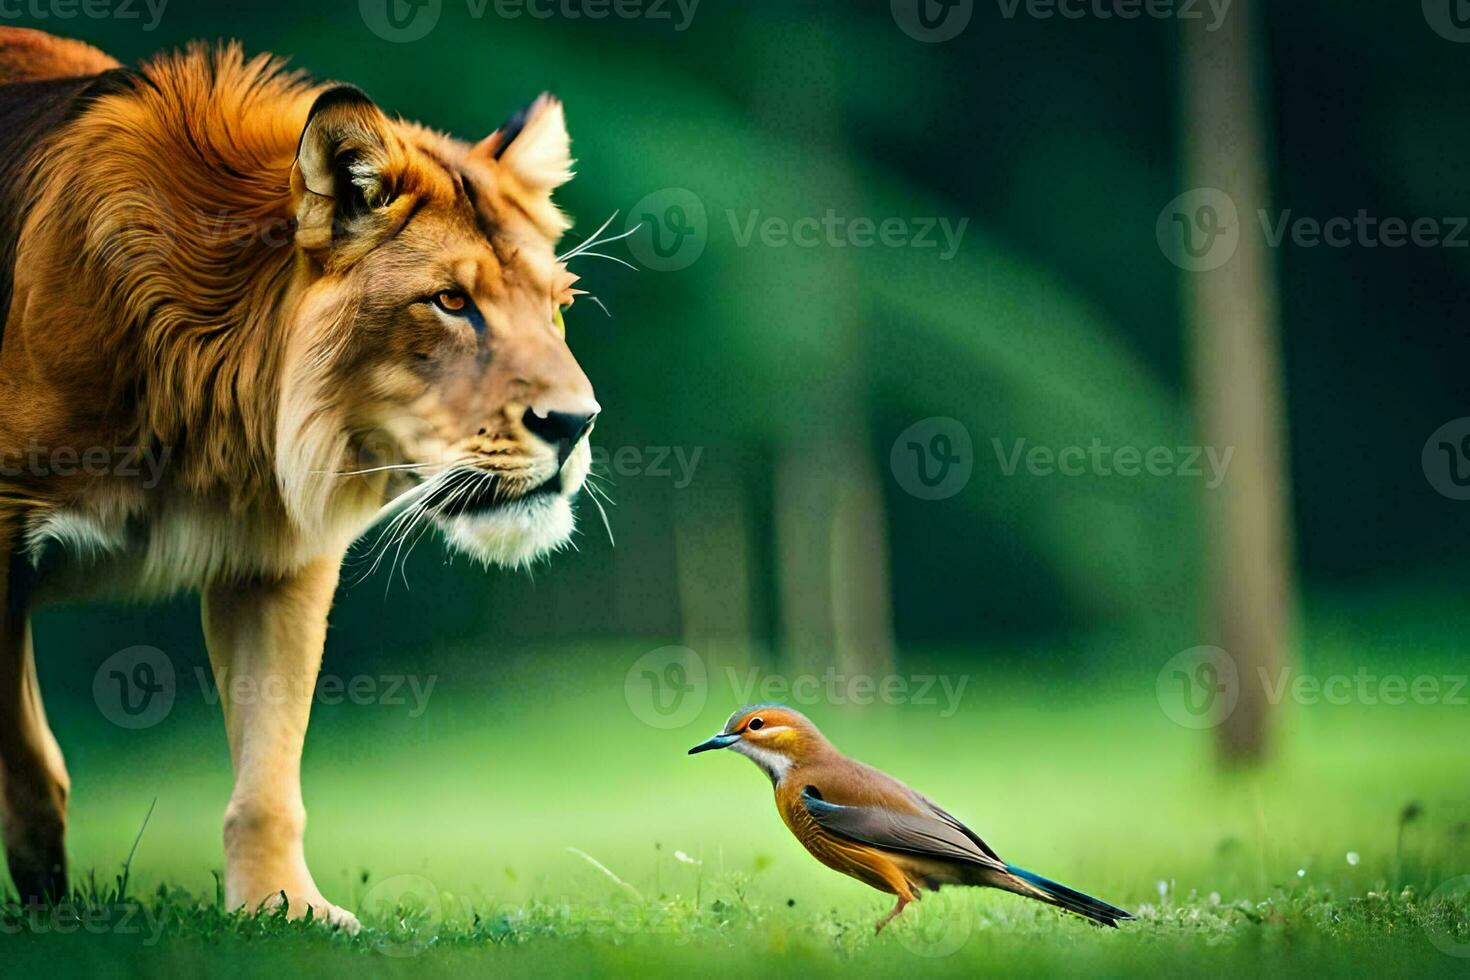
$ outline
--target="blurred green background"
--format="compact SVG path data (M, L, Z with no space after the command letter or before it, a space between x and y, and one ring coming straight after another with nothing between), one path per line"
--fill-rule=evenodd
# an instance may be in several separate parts
M847 0L708 0L654 16L592 18L582 3L557 4L548 18L465 0L382 3L170 0L160 18L5 20L90 40L127 63L195 38L237 38L321 76L360 84L386 109L476 140L545 88L564 98L579 174L560 197L580 240L616 212L613 230L642 229L609 250L643 268L585 259L574 268L613 316L582 300L568 315L569 337L605 408L596 432L615 547L584 498L577 547L525 575L483 570L426 540L397 568L344 576L325 656L328 675L434 683L424 704L320 705L306 752L309 852L328 895L357 895L385 875L424 874L442 890L510 902L574 893L594 901L603 878L566 847L584 848L647 893L694 888L673 849L745 874L764 906L839 908L864 920L878 899L812 864L781 836L761 777L733 759L681 756L734 709L750 677L781 693L800 675L943 677L964 687L957 702L851 705L828 688L797 704L856 754L909 779L988 835L1003 854L1128 905L1159 899L1159 887L1253 899L1314 884L1356 895L1466 874L1470 709L1446 694L1433 704L1283 699L1264 769L1215 772L1210 728L1173 723L1166 665L1185 650L1226 643L1214 625L1221 598L1209 569L1230 524L1211 525L1209 476L1006 471L1013 447L1193 447L1202 440L1187 274L1161 249L1155 226L1167 204L1190 187L1180 25L1174 18L1039 17L980 2L956 38L925 44L902 28L901 4ZM1434 431L1466 413L1465 240L1457 247L1271 247L1284 471L1266 487L1285 501L1285 655L1297 672L1464 678L1466 668L1465 547L1470 504L1441 492L1420 457ZM1470 58L1418 5L1302 0L1257 12L1259 164L1275 216L1436 218L1447 235L1470 209L1470 131L1454 89ZM208 894L229 778L225 740L195 673L207 665L193 598L147 608L93 605L46 611L36 625L43 690L74 778L73 862L109 870L122 860L151 798L160 800L137 873ZM145 730L112 725L93 690L98 668L121 648L158 648L177 671L173 709ZM905 244L859 244L848 233L808 247L760 232L831 214L845 222L896 219ZM908 454L943 433L969 477L935 500ZM1408 872L1397 822L1410 802L1429 813Z
M776 648L784 635L775 508L784 472L819 504L839 499L829 456L859 451L871 460L886 519L893 630L900 648L1031 638L1128 625L1155 633L1162 649L1190 644L1198 568L1199 478L1004 476L993 445L1195 445L1180 271L1158 249L1154 220L1181 184L1177 21L1032 18L982 2L959 38L919 44L897 27L887 3L699 3L685 30L672 3L669 20L508 17L449 0L424 39L396 44L371 32L354 2L169 2L152 32L142 20L14 20L90 40L127 62L196 38L238 38L322 77L357 82L391 111L476 139L546 88L565 98L580 174L561 196L580 237L654 193L683 187L704 204L708 244L694 263L670 273L587 260L578 268L614 318L585 301L570 313L573 344L607 406L597 439L609 454L630 446L657 472L655 446L701 454L687 482L670 453L666 475L614 472L616 550L585 514L579 554L531 578L440 567L440 555L422 547L409 575L417 616L392 615L381 601L387 578L344 595L337 638L358 657L392 656L434 621L436 639L539 642L573 636L672 638L710 628ZM1453 581L1462 567L1467 509L1433 491L1418 462L1425 439L1464 408L1463 252L1456 249L1287 247L1271 252L1278 268L1295 552L1308 591ZM1464 70L1465 48L1437 36L1417 9L1306 1L1265 17L1272 206L1304 216L1446 217L1470 212L1464 162L1470 142L1444 84ZM842 218L967 220L956 254L939 247L768 247L739 237L753 216L790 221L833 211ZM889 472L889 449L910 424L935 416L957 419L973 439L975 472L961 494L933 502L908 495ZM731 607L723 617L681 603L681 569L718 541L734 556L710 562ZM144 637L162 626L110 612L106 621ZM1186 635L1162 627L1182 613Z

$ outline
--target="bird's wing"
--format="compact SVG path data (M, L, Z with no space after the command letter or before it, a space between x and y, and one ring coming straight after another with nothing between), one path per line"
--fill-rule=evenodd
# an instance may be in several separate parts
M964 835L977 846L980 850L1000 864L1006 864L989 845L968 827L939 806L920 794L916 794L920 801L940 819Z
M814 787L808 786L802 790L801 802L813 819L826 830L841 837L891 850L942 858L1002 870L1006 866L976 838L950 817L947 821L936 815L904 813L879 806L850 806L826 802Z

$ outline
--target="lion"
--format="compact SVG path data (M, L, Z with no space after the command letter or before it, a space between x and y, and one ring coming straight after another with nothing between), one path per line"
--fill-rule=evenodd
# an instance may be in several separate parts
M356 918L321 895L304 858L300 758L333 595L347 549L387 512L393 530L437 524L454 547L488 563L522 567L564 546L574 531L573 501L589 474L589 437L601 408L566 340L562 312L580 291L555 246L571 225L551 197L573 174L563 104L548 94L473 145L387 114L357 87L316 82L269 56L246 57L238 45L194 45L129 69L89 46L18 28L0 32L0 462L0 813L10 874L23 899L58 899L69 891L64 840L69 779L38 692L29 615L40 603L102 594L147 599L197 589L210 660L219 685L236 781L224 815L225 899L231 909L280 907L355 931ZM242 700L231 692L274 688L296 695Z

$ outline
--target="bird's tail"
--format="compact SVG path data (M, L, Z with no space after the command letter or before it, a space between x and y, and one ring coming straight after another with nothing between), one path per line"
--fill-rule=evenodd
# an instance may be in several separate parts
M1135 917L1129 912L1022 868L1009 864L1006 870L1014 880L1003 885L1007 890L1046 902L1089 919L1094 922L1116 928L1119 920L1129 920Z

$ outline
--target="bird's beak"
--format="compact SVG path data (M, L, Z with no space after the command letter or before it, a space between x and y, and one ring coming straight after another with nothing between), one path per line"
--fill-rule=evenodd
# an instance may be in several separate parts
M738 741L740 737L739 733L720 733L695 746L688 751L690 755L711 750L726 748Z

